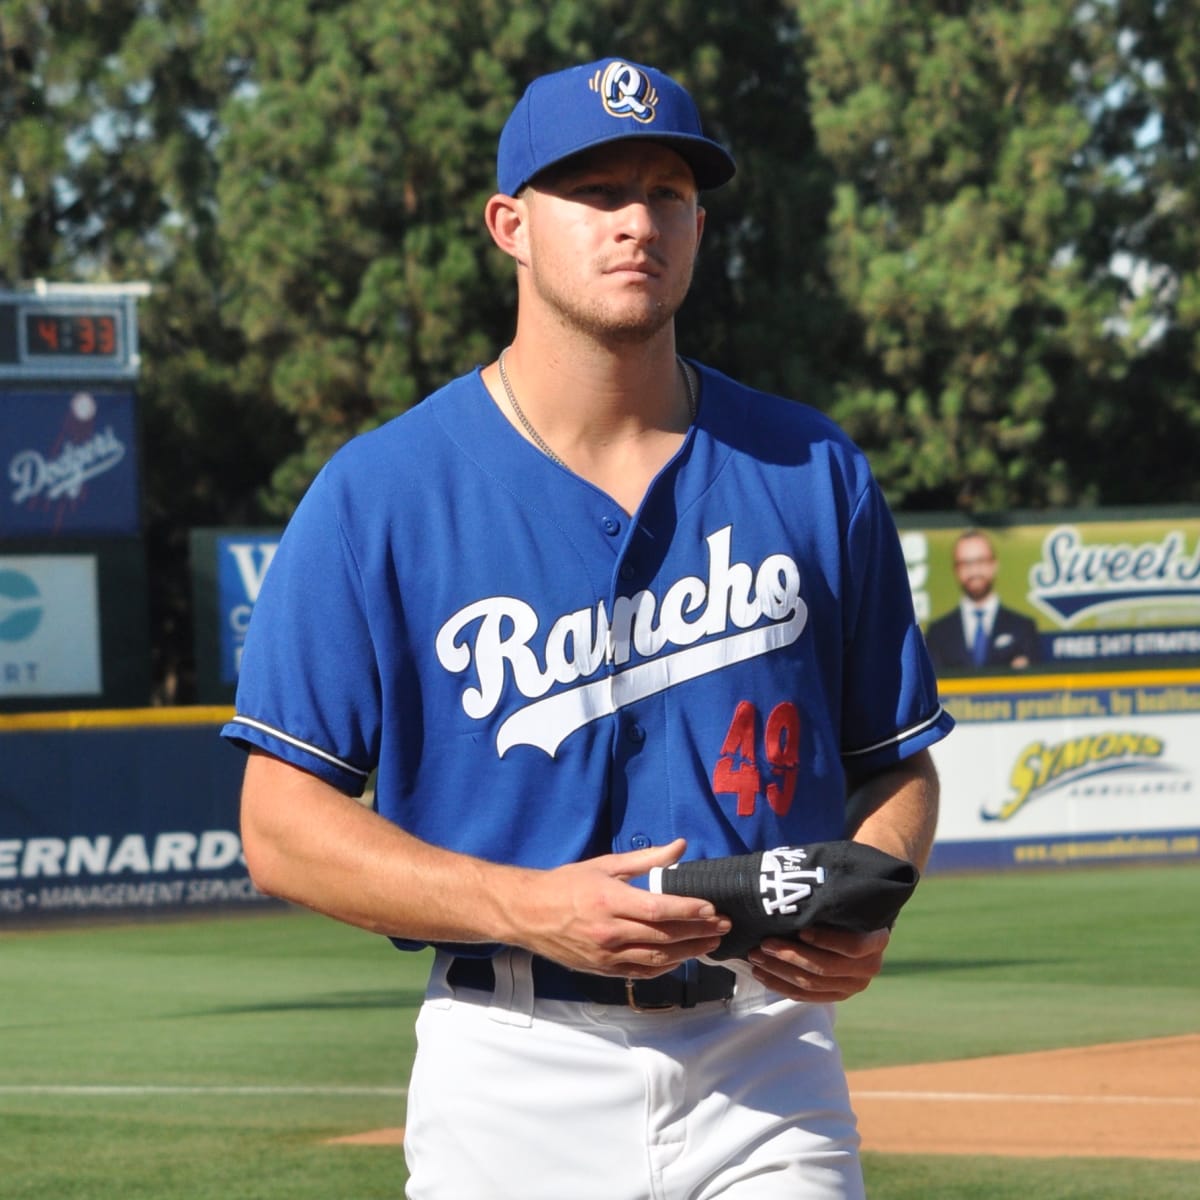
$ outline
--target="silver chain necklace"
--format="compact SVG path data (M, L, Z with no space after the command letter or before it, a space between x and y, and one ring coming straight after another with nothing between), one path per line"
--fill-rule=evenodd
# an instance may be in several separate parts
M532 441L543 454L558 465L568 469L563 461L550 447L536 430L518 402L508 377L505 364L505 359L510 347L505 347L499 355L498 364L499 375L508 401L522 426ZM697 409L697 400L691 375L683 361L677 355L677 362L684 379L687 394L689 414L689 425L695 420Z

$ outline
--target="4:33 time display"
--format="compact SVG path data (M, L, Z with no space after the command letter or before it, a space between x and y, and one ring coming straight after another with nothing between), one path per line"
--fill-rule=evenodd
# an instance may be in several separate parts
M117 356L120 350L118 320L114 314L50 312L25 313L26 348L29 355L38 356L103 358Z

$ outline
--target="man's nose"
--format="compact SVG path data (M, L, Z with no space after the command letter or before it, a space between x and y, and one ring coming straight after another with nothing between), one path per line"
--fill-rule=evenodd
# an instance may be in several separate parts
M658 223L648 196L639 193L627 196L619 211L622 231L640 242L653 241L659 234Z

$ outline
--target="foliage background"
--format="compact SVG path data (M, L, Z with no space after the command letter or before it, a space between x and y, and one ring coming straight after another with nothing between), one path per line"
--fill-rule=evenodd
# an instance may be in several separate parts
M710 132L732 147L740 166L734 183L705 199L710 215L696 286L680 322L680 349L750 382L832 413L866 449L893 505L910 512L1191 502L1200 499L1197 367L1200 363L1200 16L1191 0L940 0L769 0L753 5L677 0L0 0L0 282L149 280L155 291L141 306L147 535L158 699L187 701L191 682L187 534L191 526L282 522L323 460L347 438L404 410L448 378L492 357L512 332L512 268L488 243L481 222L500 125L528 79L543 71L610 53L666 68L694 92Z

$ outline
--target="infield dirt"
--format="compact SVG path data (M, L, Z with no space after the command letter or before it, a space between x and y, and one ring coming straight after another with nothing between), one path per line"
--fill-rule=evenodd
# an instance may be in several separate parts
M993 1155L1024 1157L1107 1157L1200 1160L1200 1034L1151 1040L912 1066L882 1068L850 1073L850 1083L865 1149L885 1153Z

